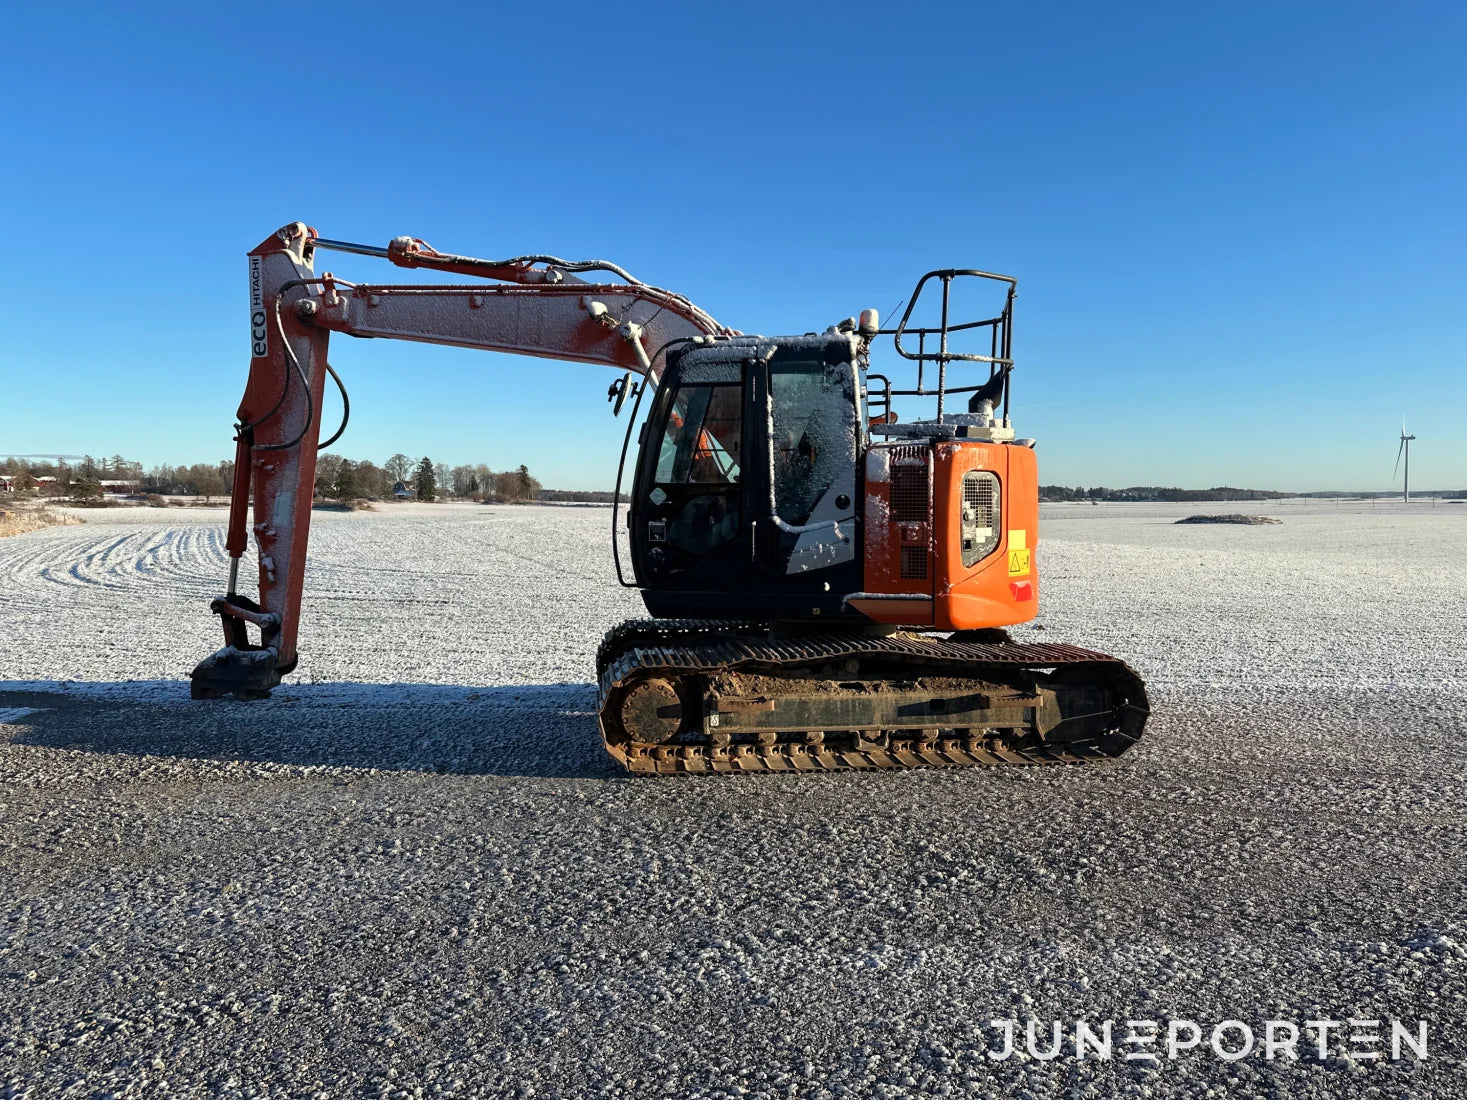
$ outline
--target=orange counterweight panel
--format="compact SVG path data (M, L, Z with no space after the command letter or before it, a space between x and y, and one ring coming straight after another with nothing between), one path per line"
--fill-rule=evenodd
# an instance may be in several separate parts
M1026 447L961 440L931 444L877 444L868 453L866 467L865 548L864 591L850 596L851 605L879 623L950 630L1006 626L1031 620L1037 614L1038 580L1035 554L1038 537L1037 469L1034 452Z
M935 445L934 498L942 503L935 509L936 582L933 619L936 628L957 630L1007 626L1032 620L1037 615L1038 587L1037 551L1038 533L1038 494L1036 454L1029 447L958 440ZM998 482L991 496L989 487L995 476Z

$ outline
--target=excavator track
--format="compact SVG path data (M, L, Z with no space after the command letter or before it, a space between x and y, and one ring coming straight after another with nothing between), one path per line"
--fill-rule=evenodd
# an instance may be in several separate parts
M913 633L868 636L854 631L787 629L767 624L716 620L633 620L608 632L598 650L598 720L608 753L636 775L822 771L985 765L1092 764L1113 761L1140 739L1149 710L1143 682L1118 658L1068 645L1014 643L1000 632L981 632L978 640Z

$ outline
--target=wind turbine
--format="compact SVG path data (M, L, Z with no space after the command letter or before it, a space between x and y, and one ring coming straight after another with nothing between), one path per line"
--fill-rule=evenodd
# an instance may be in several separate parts
M1400 469L1403 452L1405 457L1405 468L1403 482L1403 503L1409 503L1409 443L1417 438L1413 435L1407 435L1403 416L1398 454L1392 479L1394 483L1395 472Z

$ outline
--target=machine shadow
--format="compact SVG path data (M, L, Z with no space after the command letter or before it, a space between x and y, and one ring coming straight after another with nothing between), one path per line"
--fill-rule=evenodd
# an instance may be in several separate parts
M190 700L188 681L133 681L110 683L0 680L0 742L89 752L208 760L468 775L604 778L625 775L604 752L595 720L595 687L586 683L483 688L463 685L331 683L282 685L269 699L249 702Z

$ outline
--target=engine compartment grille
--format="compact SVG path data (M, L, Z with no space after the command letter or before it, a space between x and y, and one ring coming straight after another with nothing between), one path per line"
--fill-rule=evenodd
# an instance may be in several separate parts
M996 475L986 471L970 471L963 476L961 510L962 544L962 559L964 567L970 567L993 552L998 546L1001 514L1000 485Z
M889 513L892 523L926 523L929 519L929 467L924 461L922 464L908 463L893 464L891 470Z

